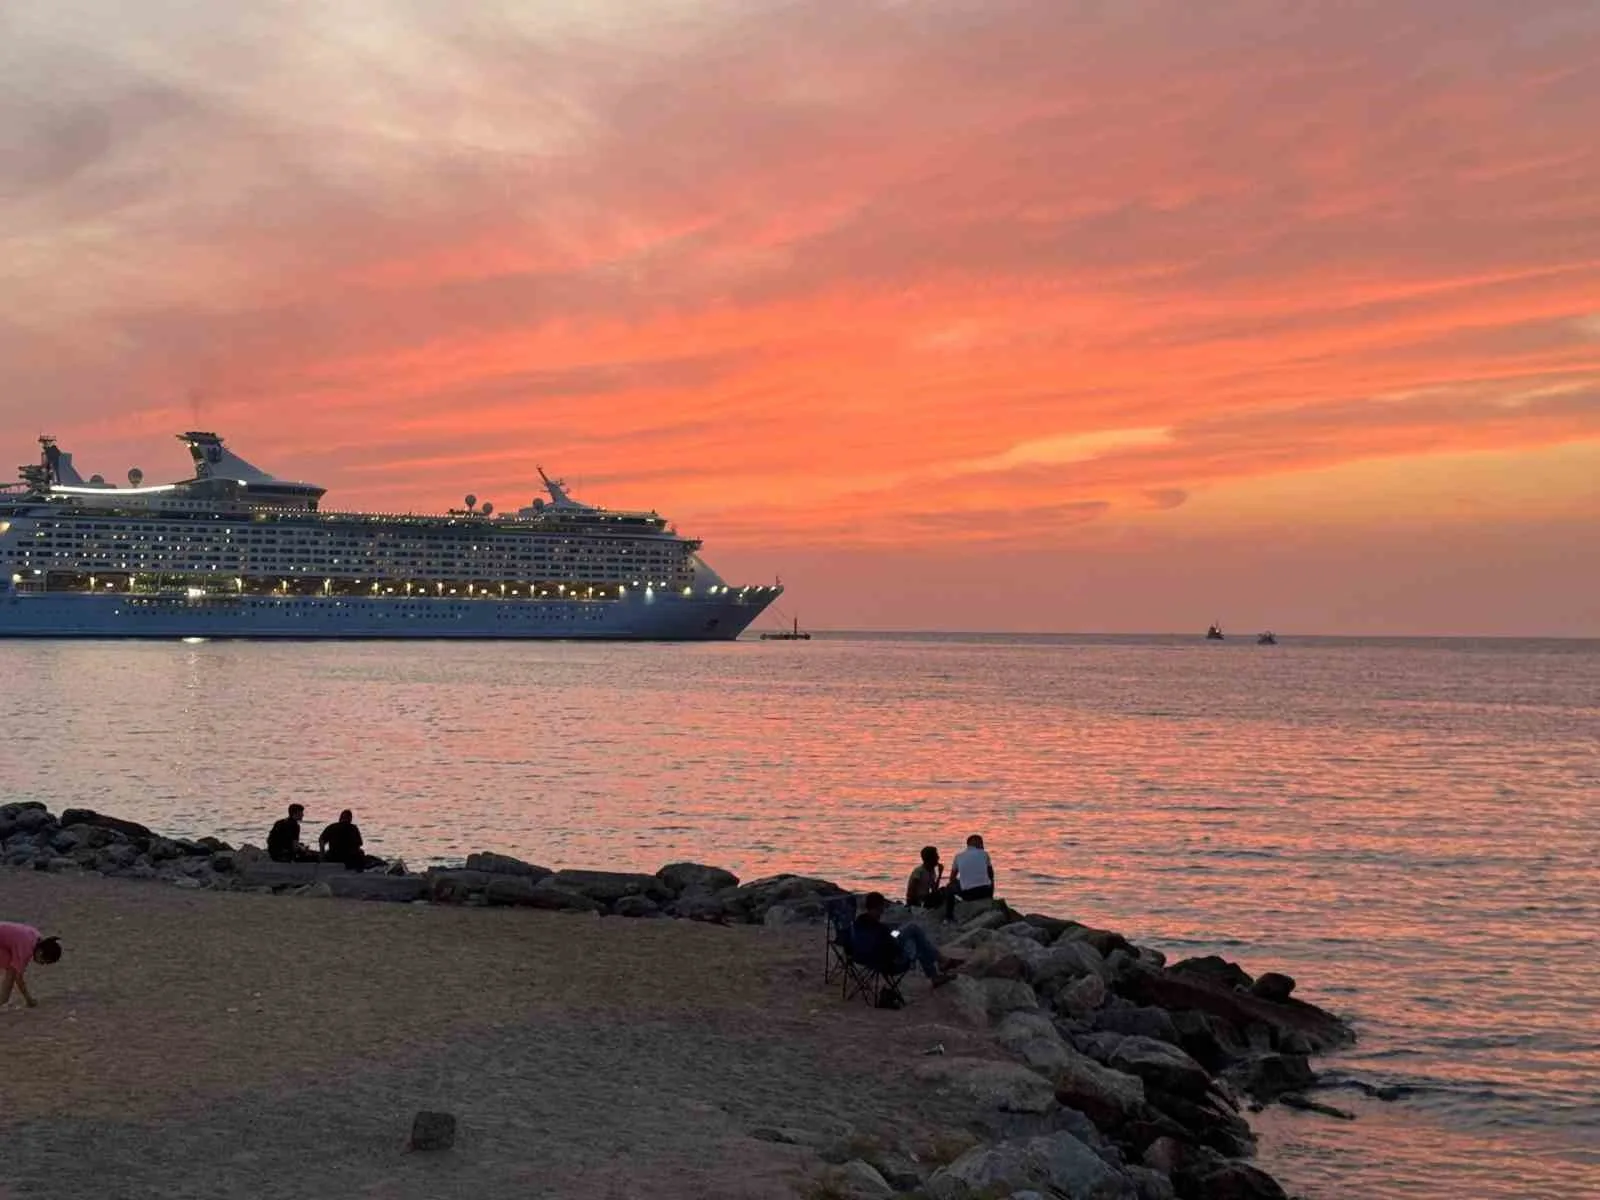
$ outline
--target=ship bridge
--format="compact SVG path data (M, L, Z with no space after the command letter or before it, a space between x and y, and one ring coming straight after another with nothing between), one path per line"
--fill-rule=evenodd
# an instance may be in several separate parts
M282 480L249 463L227 448L220 436L211 432L191 431L177 436L188 446L195 463L196 475L194 482L200 484L217 481L243 485L247 499L284 507L315 510L326 489L312 484Z

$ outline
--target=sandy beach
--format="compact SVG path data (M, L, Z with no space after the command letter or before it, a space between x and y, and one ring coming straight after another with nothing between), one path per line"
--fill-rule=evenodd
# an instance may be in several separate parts
M1 1011L0 1196L231 1197L718 1197L730 1200L803 1194L816 1152L751 1136L769 1125L933 1147L971 1121L971 1107L913 1085L909 1069L926 1047L942 1041L951 1053L996 1054L986 1037L965 1029L919 981L906 1011L876 1012L822 987L820 928L779 930L537 912L372 904L156 887L89 874L9 871L0 876L0 914L62 936L67 952L61 964L29 972L39 1008ZM456 1147L433 1155L403 1149L417 1109L447 1109L460 1120Z

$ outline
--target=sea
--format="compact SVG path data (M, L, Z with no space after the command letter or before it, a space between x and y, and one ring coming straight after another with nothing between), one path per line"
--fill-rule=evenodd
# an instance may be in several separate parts
M1600 1197L1600 641L1282 638L1278 646L1187 637L831 634L805 642L745 640L725 644L0 642L0 798L92 807L172 833L259 842L290 801L306 804L308 836L349 806L374 852L420 866L488 848L553 866L651 870L680 859L722 864L747 878L789 870L896 893L927 843L949 860L971 832L986 838L1003 896L1014 905L1116 929L1176 956L1221 953L1253 972L1288 971L1304 997L1354 1021L1358 1045L1319 1064L1332 1087L1317 1094L1355 1120L1275 1108L1255 1117L1263 1164L1302 1197Z

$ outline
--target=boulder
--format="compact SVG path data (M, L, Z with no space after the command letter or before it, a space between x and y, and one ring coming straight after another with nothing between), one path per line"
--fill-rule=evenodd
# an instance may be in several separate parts
M1065 940L1078 941L1089 945L1103 958L1107 958L1116 951L1120 950L1136 957L1138 951L1126 938L1115 932L1087 926L1077 925L1076 927L1061 934L1057 941Z
M1043 948L1032 942L1003 936L997 933L987 933L979 945L962 958L962 972L978 978L1023 979L1028 971L1028 958L1044 952Z
M1023 918L999 927L994 931L1003 936L1016 937L1031 941L1040 945L1048 944L1052 940L1049 931Z
M658 905L648 897L643 895L628 895L618 899L612 907L613 914L620 917L642 918L660 916L661 911Z
M584 896L607 908L626 896L644 896L656 902L670 901L673 897L669 889L653 874L569 869L557 871L547 879L550 884Z
M1277 1004L1171 968L1156 970L1140 966L1126 974L1116 986L1121 993L1137 1002L1173 1010L1185 1009L1209 1012L1230 1022L1249 1038L1252 1025L1262 1025L1271 1031L1271 1039L1276 1043L1294 1033L1304 1037L1303 1047L1313 1053L1323 1053L1354 1041L1354 1033L1336 1016L1312 1005L1292 999Z
M427 881L422 876L396 876L379 873L346 871L324 874L322 881L336 897L353 899L408 903L425 898L428 887Z
M67 809L62 814L60 820L61 826L70 826L80 824L116 831L137 842L146 843L155 835L145 826L138 823L100 814L91 809Z
M929 1178L926 1191L935 1200L963 1200L971 1195L1000 1196L1030 1188L1066 1200L1138 1200L1133 1182L1102 1160L1093 1149L1067 1131L974 1147Z
M577 911L600 912L602 906L591 898L555 884L548 877L535 883L531 877L502 876L492 880L483 891L488 904L498 906L516 906L558 911Z
M920 1187L927 1172L926 1168L911 1156L894 1149L868 1149L862 1155L862 1159L873 1167L892 1189L902 1192L915 1190Z
M1253 978L1237 964L1216 955L1207 955L1180 960L1169 968L1174 973L1191 976L1226 988L1247 990L1252 986Z
M137 848L130 844L124 843L106 847L99 855L99 869L103 871L125 869L133 866L140 856Z
M1124 1172L1134 1184L1138 1200L1176 1200L1177 1193L1171 1179L1167 1174L1147 1166L1136 1165L1124 1167Z
M1180 1196L1188 1200L1192 1197L1207 1200L1287 1200L1287 1195L1279 1184L1267 1173L1247 1163L1231 1160L1202 1159L1198 1156L1190 1156L1191 1160L1174 1173L1173 1182Z
M1115 1127L1140 1115L1145 1107L1145 1086L1139 1077L1105 1066L1071 1048L1066 1048L1064 1059L1052 1072L1057 1100L1062 1104L1083 1113L1101 1127Z
M943 1002L949 1004L965 1023L979 1029L987 1028L989 1023L988 997L982 983L963 975L959 975L936 994Z
M1016 920L1017 916L1003 901L993 899L960 901L954 907L953 922L965 932L975 929L997 929Z
M1016 980L992 978L980 981L984 992L987 1011L991 1017L1000 1017L1015 1011L1036 1011L1039 1007L1037 995L1028 984Z
M1166 1010L1156 1007L1106 1007L1094 1013L1090 1019L1091 1026L1096 1030L1155 1039L1175 1045L1179 1044L1179 1035L1172 1017Z
M1073 1044L1081 1052L1102 1063L1108 1064L1116 1050L1125 1039L1125 1035L1108 1032L1091 1032L1085 1033L1075 1032L1072 1037Z
M990 1109L1015 1113L1045 1113L1055 1106L1055 1089L1050 1081L1033 1071L1016 1063L960 1056L929 1058L913 1067L913 1076L920 1081L963 1095Z
M1252 995L1270 1002L1281 1003L1288 1001L1296 985L1296 981L1291 976L1276 972L1267 972L1255 980L1249 988Z
M1177 1095L1156 1087L1146 1087L1146 1097L1150 1106L1182 1128L1185 1140L1202 1145L1229 1157L1248 1156L1254 1152L1255 1140L1249 1125L1225 1097L1213 1090L1197 1098Z
M1028 977L1040 991L1054 991L1063 985L1081 977L1093 975L1105 979L1108 967L1100 954L1087 942L1071 939L1062 939L1032 957L1028 963Z
M739 879L735 874L722 868L689 862L681 862L664 865L655 874L665 888L675 897L692 892L712 892L739 887Z
M1052 1002L1057 1011L1074 1018L1087 1018L1104 1005L1108 996L1108 990L1102 978L1097 975L1086 975L1063 986L1056 992Z
M554 874L551 869L523 861L514 857L491 852L477 852L468 856L465 866L467 870L478 871L494 874L528 877L536 881Z
M825 1176L829 1196L838 1197L842 1200L881 1200L895 1195L895 1188L890 1185L876 1168L861 1159L853 1159L835 1167L828 1169Z
M70 829L63 828L56 831L50 838L48 844L51 849L61 854L69 853L78 847L82 840L78 833Z
M36 832L56 823L49 813L41 806L21 809L13 818L15 829L20 832L29 833Z
M1211 1085L1210 1076L1200 1064L1175 1045L1146 1036L1128 1036L1123 1038L1111 1054L1107 1065L1138 1077L1150 1086L1181 1096L1203 1097Z
M723 893L687 892L667 906L667 911L675 916L691 920L725 922L730 914L723 896L732 893L731 889Z
M801 919L813 920L822 918L825 901L847 893L832 881L790 874L783 874L760 879L711 894L722 904L724 914L745 922L760 923L773 905L784 905Z
M1305 1056L1270 1052L1253 1055L1230 1065L1224 1072L1224 1077L1237 1088L1262 1103L1269 1103L1286 1092L1294 1092L1315 1085L1316 1076Z
M1246 1048L1240 1032L1226 1021L1209 1013L1194 1011L1179 1011L1168 1014L1177 1033L1177 1044L1210 1071L1219 1071Z
M1053 1077L1057 1069L1067 1064L1077 1053L1069 1048L1049 1018L1040 1012L1014 1011L1005 1016L994 1031L994 1039L1000 1046L1018 1057L1030 1067L1047 1076Z

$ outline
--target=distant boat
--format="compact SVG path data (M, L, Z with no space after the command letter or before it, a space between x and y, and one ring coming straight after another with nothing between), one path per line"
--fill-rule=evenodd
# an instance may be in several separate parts
M797 617L795 618L791 629L763 632L760 636L762 640L811 640L811 633L799 630Z
M1258 645L1278 645L1277 639L1274 633L1269 630L1258 635L1257 642Z
M1219 623L1214 622L1209 626L1206 635L1207 640L1224 640L1224 635Z

